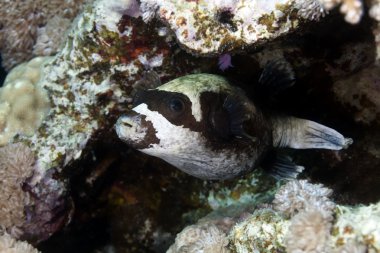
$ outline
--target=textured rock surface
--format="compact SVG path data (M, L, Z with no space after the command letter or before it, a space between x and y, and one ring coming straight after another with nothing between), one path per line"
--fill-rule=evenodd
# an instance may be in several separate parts
M316 21L322 16L324 11L322 6L317 0L299 1L289 1L285 0L277 1L267 1L263 0L245 1L234 0L220 1L173 1L143 0L141 7L143 19L148 22L156 15L174 31L179 42L185 49L193 53L202 55L209 54L216 54L237 49L243 49L253 45L256 46L290 32L300 27L303 22L312 20Z

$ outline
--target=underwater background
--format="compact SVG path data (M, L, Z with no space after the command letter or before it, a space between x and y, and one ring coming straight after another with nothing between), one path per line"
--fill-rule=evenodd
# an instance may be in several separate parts
M75 1L71 0L41 1L1 1L0 6L0 45L1 59L0 84L0 252L213 252L380 252L380 69L379 65L380 17L380 2L375 0L308 1L288 0L225 0L199 1L119 0ZM120 116L131 110L134 95L147 71L154 71L162 84L181 76L196 73L211 73L225 77L243 90L250 99L255 99L255 87L267 62L284 60L291 65L295 75L295 84L264 103L267 111L313 120L336 130L354 141L346 150L284 150L305 170L294 180L277 180L259 168L238 178L220 181L202 180L186 174L162 160L142 153L129 147L118 138L113 126Z

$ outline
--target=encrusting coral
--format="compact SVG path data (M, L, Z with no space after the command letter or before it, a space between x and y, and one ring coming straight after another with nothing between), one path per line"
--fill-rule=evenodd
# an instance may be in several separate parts
M185 228L182 232L177 235L175 242L168 250L167 253L180 253L178 252L195 253L201 252L208 253L226 253L230 252L227 248L228 240L226 234L222 231L216 226L212 224L202 224L200 225L192 225Z
M0 252L5 253L38 253L40 252L31 245L26 242L15 240L17 239L12 238L9 234L5 233L1 235L0 236Z
M253 45L258 45L269 40L272 40L292 30L298 29L304 21L315 21L320 19L324 14L322 6L318 0L298 1L265 1L261 0L245 1L240 0L218 1L175 1L141 0L141 11L144 22L149 22L152 18L156 16L170 27L175 33L178 40L182 47L191 52L198 55L213 55Z
M67 20L73 20L84 6L85 0L62 0L46 1L42 0L36 1L4 0L6 1L0 1L0 16L2 17L0 21L0 47L3 67L9 70L16 65L30 59L34 56L46 56L56 52L57 48L64 42L65 35L61 32L67 27ZM64 24L63 27L53 29L48 27L44 28L51 20L61 19L61 21L54 21L53 24ZM41 51L41 43L44 44L45 49ZM33 48L37 40L37 44L33 53ZM45 29L50 31L43 32ZM45 37L49 34L49 38Z
M32 176L33 170L33 166L35 161L34 156L30 149L25 145L21 143L14 144L9 144L3 147L0 147L0 186L1 190L0 195L0 222L1 226L10 232L14 236L18 237L19 233L18 229L23 226L26 218L25 213L25 208L33 203L29 194L23 191L22 188L24 181L28 178Z
M0 90L0 146L7 144L16 134L29 135L33 135L35 131L42 121L49 109L49 103L47 95L43 89L36 84L39 82L41 75L41 66L50 58L46 57L37 57L30 61L22 64L13 69L7 76L5 80L4 85Z

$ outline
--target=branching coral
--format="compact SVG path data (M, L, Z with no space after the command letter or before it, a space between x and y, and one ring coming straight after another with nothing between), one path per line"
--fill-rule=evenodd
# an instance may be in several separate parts
M25 221L25 217L24 208L32 203L30 195L22 190L22 185L26 179L33 175L33 166L35 161L34 156L30 149L26 146L20 143L16 144L11 144L0 148L0 186L1 190L0 199L0 226L10 231L14 236L18 236L18 232L17 229L23 225Z
M82 8L85 0L63 0L45 1L41 0L37 1L0 1L0 16L2 17L0 21L0 48L3 60L2 64L7 70L20 63L30 59L33 55L32 51L36 40L38 43L34 53L43 53L40 55L49 55L56 52L57 47L62 44L65 38L61 32L64 27L60 28L56 28L56 31L50 30L49 35L55 34L49 38L50 42L46 42L46 38L44 33L38 30L43 28L52 18L57 19L63 19L60 23L64 23L68 20L72 20ZM49 50L36 50L40 47L41 41L45 41L44 45L53 45Z
M36 253L40 252L31 245L26 242L15 240L17 239L12 238L9 234L5 233L6 234L0 235L0 252L5 253Z
M32 135L35 131L42 121L48 110L49 106L47 95L44 90L37 85L41 75L41 65L46 62L47 59L42 57L38 57L28 62L20 65L13 69L8 75L4 83L4 87L0 89L0 146L4 145L10 141L14 136L16 134Z
M362 0L319 0L323 5L326 10L330 10L339 5L340 5L340 12L345 15L345 20L349 23L355 24L359 23L363 14L364 10L364 8Z

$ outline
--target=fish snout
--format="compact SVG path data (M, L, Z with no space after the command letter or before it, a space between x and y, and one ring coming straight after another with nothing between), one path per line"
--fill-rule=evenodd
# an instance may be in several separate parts
M115 129L117 134L119 138L131 145L133 146L134 144L139 142L144 139L147 131L147 129L143 126L142 121L142 115L136 114L130 114L126 115L122 115L117 121L115 125Z
M153 126L150 121L146 121L146 116L132 111L127 114L120 116L115 125L115 129L117 134L119 138L130 146L136 149L143 149L148 147L154 143L158 143Z

